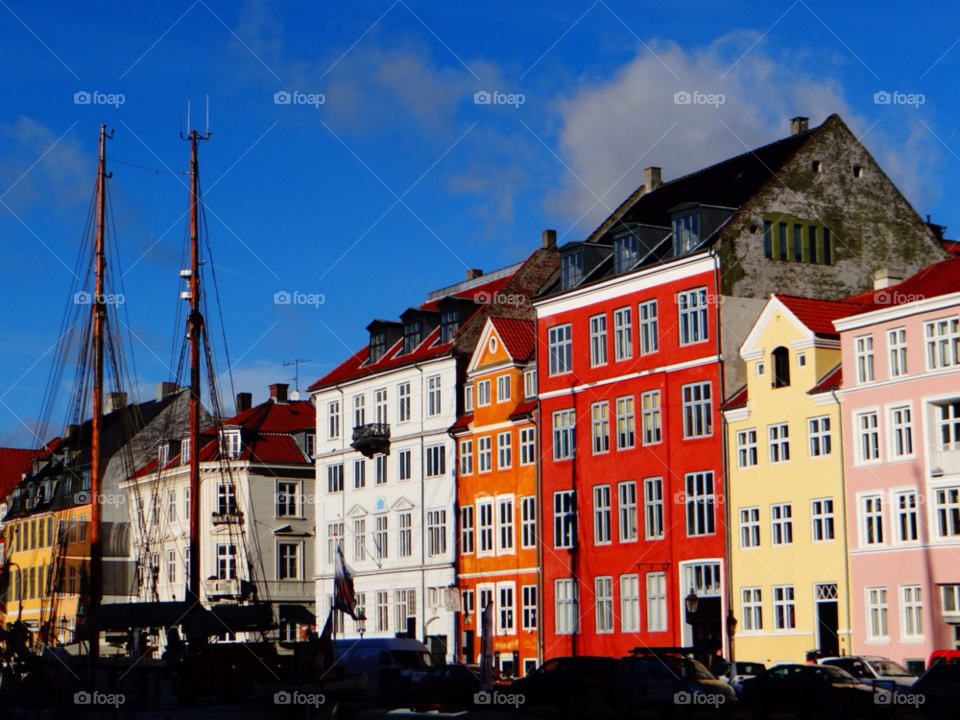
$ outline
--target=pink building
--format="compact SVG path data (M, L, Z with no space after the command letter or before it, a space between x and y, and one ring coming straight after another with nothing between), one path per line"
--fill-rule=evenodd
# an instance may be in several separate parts
M960 647L960 259L950 259L932 265L901 282L884 271L877 271L878 292L855 314L833 322L841 336L843 388L841 395L846 509L850 547L848 554L855 654L883 656L915 668L921 667L933 650Z

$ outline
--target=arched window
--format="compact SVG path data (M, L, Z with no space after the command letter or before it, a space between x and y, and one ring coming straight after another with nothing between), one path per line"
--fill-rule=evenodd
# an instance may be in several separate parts
M790 385L789 350L781 345L772 351L772 361L774 373L773 382L773 387L784 387Z

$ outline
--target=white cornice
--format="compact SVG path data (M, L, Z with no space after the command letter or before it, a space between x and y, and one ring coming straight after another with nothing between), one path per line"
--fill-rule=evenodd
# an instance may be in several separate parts
M722 357L718 355L713 355L691 361L651 369L606 379L596 382L577 385L557 390L542 392L539 396L541 400L568 395L572 392L578 393L611 384L662 373L683 370L719 362Z
M841 332L856 329L874 324L893 321L917 314L929 312L955 307L960 303L960 292L951 294L882 309L833 321L835 327ZM896 294L896 285L889 289Z

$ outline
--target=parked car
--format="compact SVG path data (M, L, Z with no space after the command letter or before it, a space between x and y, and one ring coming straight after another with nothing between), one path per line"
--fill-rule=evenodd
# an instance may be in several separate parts
M580 716L591 710L602 710L613 702L621 663L619 658L591 656L561 657L550 659L523 677L513 681L505 692L524 695L524 708L549 707L561 709Z
M957 714L957 710L960 706L960 662L939 662L922 675L913 686L909 692L923 697L923 703L920 708L924 715L932 720L938 720Z
M342 665L346 674L366 672L368 677L364 699L372 701L405 700L418 695L424 678L433 666L432 658L426 646L418 640L399 638L372 638L359 640L339 641L338 646L338 664Z
M469 706L473 704L474 695L481 690L480 666L455 663L435 667L427 674L423 682L423 699L429 702L434 702L444 705ZM497 668L493 668L494 691L506 692L510 682Z
M764 663L744 661L737 661L726 663L723 673L717 676L718 679L731 686L739 698L742 691L742 685L743 681L749 678L754 677L764 672L766 668Z
M941 663L946 664L960 664L960 650L936 650L931 653L927 666L928 670L936 665Z
M760 675L744 681L741 700L756 720L764 720L771 713L789 713L801 718L808 718L818 714L828 717L877 717L889 715L894 708L892 701L892 693L861 682L844 670L828 665L786 663L773 666ZM878 694L885 696L880 698L874 698Z
M917 681L917 676L904 668L897 663L886 658L874 656L849 656L824 658L817 661L822 665L837 667L847 672L865 684L893 691L910 687Z
M723 715L733 714L737 706L737 695L731 686L716 678L699 662L684 655L682 649L655 649L637 648L632 656L623 658L617 686L616 709L620 714L631 715L638 710L656 710L683 716L697 710L714 710Z

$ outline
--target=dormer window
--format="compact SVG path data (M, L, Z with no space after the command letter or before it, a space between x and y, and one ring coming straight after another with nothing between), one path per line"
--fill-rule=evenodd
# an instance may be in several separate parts
M452 342L454 334L459 330L459 311L456 309L443 312L441 320L441 330L440 341L443 343Z
M387 347L387 339L386 330L381 332L373 333L371 335L369 355L369 364L376 364L385 354Z
M577 285L583 277L583 255L581 251L567 256L562 259L562 283L564 289L569 289Z
M222 432L221 444L223 454L229 459L235 459L239 457L241 450L240 430L226 430Z
M422 321L418 319L408 323L404 329L404 354L411 354L421 342L422 336Z
M631 268L638 261L638 241L636 236L631 234L615 240L615 269L617 274L625 272Z
M772 360L774 375L772 384L774 388L785 387L790 385L790 375L789 352L786 347L780 346L773 350L772 354Z
M677 254L683 254L690 251L699 244L700 238L700 232L699 213L695 212L679 218L676 218L673 223L675 249Z
M158 467L163 468L168 464L169 460L169 453L170 445L165 443L158 448Z
M191 438L183 438L181 445L181 464L185 464L191 461Z
M473 412L474 407L473 402L473 398L474 388L472 384L468 384L464 389L464 412Z

